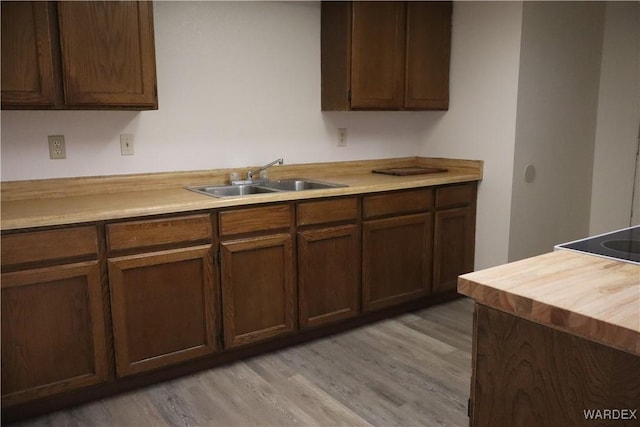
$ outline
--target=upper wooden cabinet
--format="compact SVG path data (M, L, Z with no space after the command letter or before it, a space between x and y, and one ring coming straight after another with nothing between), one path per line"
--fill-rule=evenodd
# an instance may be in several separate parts
M1 61L2 108L13 108L24 106L50 108L54 106L58 97L52 54L54 50L52 44L53 15L55 11L52 5L45 2L3 2L1 4Z
M448 110L452 2L322 2L321 46L322 110Z
M157 98L152 3L148 2L88 2L2 2L2 109L157 109Z

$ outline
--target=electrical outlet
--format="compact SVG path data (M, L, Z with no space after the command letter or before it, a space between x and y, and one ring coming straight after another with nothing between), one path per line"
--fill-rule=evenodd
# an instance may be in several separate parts
M50 159L66 159L66 151L64 135L49 135L48 140Z
M121 155L134 155L134 135L132 134L121 134L120 137L121 151Z
M347 129L345 128L338 128L338 137L337 146L340 147L346 147L347 145Z

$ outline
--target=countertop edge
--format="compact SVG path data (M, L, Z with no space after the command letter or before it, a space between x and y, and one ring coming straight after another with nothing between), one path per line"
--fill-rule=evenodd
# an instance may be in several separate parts
M32 228L59 226L169 214L177 214L240 206L293 201L327 197L336 197L478 181L482 179L482 161L471 160L417 158L396 159L368 161L329 163L336 166L335 172L324 170L322 174L317 172L319 163L313 166L313 172L306 174L306 178L326 180L326 173L335 173L333 181L347 183L348 187L292 192L273 193L240 197L216 198L191 192L184 189L185 177L196 181L203 178L201 173L176 173L177 182L171 184L171 173L161 174L161 182L154 176L159 185L146 187L141 190L117 191L95 194L72 193L69 197L51 194L47 197L2 200L2 217L0 221L0 231L13 231ZM405 164L407 162L417 162L421 164L452 165L448 173L407 177L375 176L369 172L372 166ZM20 186L29 194L36 194L29 183L20 182ZM306 165L290 165L289 173L297 173ZM360 167L357 173L352 170L345 173L345 164ZM50 186L49 182L35 181L32 186ZM38 208L47 204L54 207L37 212ZM159 202L137 202L145 198ZM106 182L121 178L105 177ZM99 178L93 177L90 182L101 182ZM121 179L130 180L132 176ZM77 180L84 181L84 177Z
M629 353L640 356L640 318L638 330L630 329L625 326L592 317L585 313L568 310L559 306L507 290L491 284L472 279L474 273L469 273L458 277L458 293L473 299L478 303L538 324L545 326ZM581 257L589 257L589 255L575 254ZM612 263L624 263L617 261L608 261Z

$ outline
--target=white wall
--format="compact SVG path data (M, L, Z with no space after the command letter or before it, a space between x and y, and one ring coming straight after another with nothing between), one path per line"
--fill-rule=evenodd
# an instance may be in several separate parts
M476 268L483 268L507 262L513 166L522 12L522 2L455 2L454 6L452 43L450 108L448 112L428 117L429 125L425 128L422 155L479 159L484 161L484 178L479 187L476 242Z
M525 2L523 12L520 70L519 80L509 249L509 260L515 260L551 251L554 245L588 235L591 203L591 189L601 56L605 6L603 2ZM535 179L530 183L525 182L523 172L529 163L537 169Z
M142 112L102 111L1 111L2 181L42 178L205 169L263 164L280 156L290 163L410 156L418 153L426 117L438 113L424 112L346 112L320 113L320 2L154 2L154 9L159 99L159 110ZM51 134L65 134L67 160L48 159L47 137ZM120 156L119 136L122 132L135 134L135 156ZM348 127L348 148L336 148L336 127Z
M587 121L596 122L593 104L600 79L594 70L597 52L581 51L598 40L598 31L602 31L601 4L586 5L587 13L575 22L567 4L557 3L558 15L549 3L527 2L454 2L450 110L446 112L320 112L320 2L167 2L154 2L155 29L160 110L143 112L101 111L1 111L1 177L3 181L27 179L218 168L262 164L282 155L289 164L416 155L454 157L485 160L485 174L479 188L477 230L476 269L507 262L511 243L514 257L523 256L528 243L516 228L526 229L527 239L542 232L544 243L531 245L536 251L549 249L550 241L564 238L553 228L559 218L571 233L588 232L589 210L593 211L591 225L594 230L620 219L602 198L610 196L611 182L619 180L607 173L624 154L606 144L626 133L630 102L640 111L638 67L633 68L633 44L627 34L638 30L634 3L607 7L601 96L597 132ZM556 195L548 209L530 201L543 201L542 197L519 180L524 163L534 162L539 169L536 184L553 193L577 188L578 203L565 209ZM67 160L48 160L47 139L48 134L66 135ZM587 194L592 172L572 174L574 162L586 165L593 156L594 137L596 141L592 200ZM119 134L135 133L135 156L120 156ZM533 43L546 42L558 63L545 63L548 52L536 58ZM348 148L335 146L337 127L348 127ZM552 144L559 136L549 131L557 118L560 138L571 142L567 151ZM554 94L537 93L536 85L548 81L557 86ZM564 88L556 72L572 77L576 66L578 79ZM575 92L585 89L586 95L576 102ZM530 219L528 205L541 215ZM541 39L547 31L554 31L555 37ZM582 28L584 23L593 21L594 27ZM576 143L577 138L587 140L584 146ZM549 227L555 231L552 239L547 234ZM518 145L516 149L516 121L518 125ZM559 190L550 181L562 183ZM623 189L618 200L625 201ZM554 171L545 171L553 163Z
M596 132L590 226L589 234L593 235L630 226L630 218L633 187L633 178L636 161L635 154L638 148L638 135L640 124L640 2L608 2L606 8L604 37L599 94L599 103ZM635 216L633 223L640 224L640 193L637 193L634 210ZM640 172L637 177L636 189L640 190Z

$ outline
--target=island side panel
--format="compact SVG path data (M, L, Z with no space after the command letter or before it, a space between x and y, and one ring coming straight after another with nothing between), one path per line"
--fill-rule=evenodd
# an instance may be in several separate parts
M533 426L578 426L589 424L587 417L607 416L618 419L591 421L595 425L636 425L640 416L640 357L522 319L476 303L474 331L473 370L471 390L472 404L470 425L475 427L504 425Z

